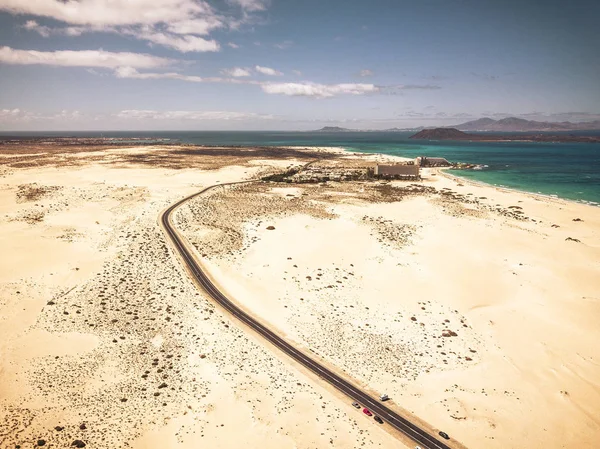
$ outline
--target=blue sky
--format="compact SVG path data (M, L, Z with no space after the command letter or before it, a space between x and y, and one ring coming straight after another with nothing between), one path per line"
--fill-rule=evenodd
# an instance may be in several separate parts
M551 121L600 119L600 1L435 0L305 1L277 0L0 0L0 130L54 130L179 129L202 130L230 129L293 130L337 126L366 129L454 124L484 116L496 118L512 116Z

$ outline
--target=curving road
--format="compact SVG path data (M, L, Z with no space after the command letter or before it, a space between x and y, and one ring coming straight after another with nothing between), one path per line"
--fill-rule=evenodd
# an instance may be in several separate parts
M239 183L225 183L208 187L197 193L181 200L174 204L164 211L160 217L160 222L175 248L182 258L193 277L216 302L244 324L252 329L283 352L349 397L382 418L386 422L416 442L424 449L452 449L447 445L440 441L416 425L401 416L345 379L309 357L257 320L239 308L236 304L221 293L199 266L173 227L170 219L172 212L186 201L217 187Z

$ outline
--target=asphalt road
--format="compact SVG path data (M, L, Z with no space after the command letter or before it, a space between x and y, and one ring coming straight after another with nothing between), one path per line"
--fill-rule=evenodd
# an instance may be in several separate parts
M277 334L263 325L262 323L246 313L220 292L198 265L172 226L169 219L173 211L187 200L218 187L238 183L230 183L211 186L170 206L160 217L162 225L173 245L180 255L194 278L215 301L233 316L256 332L287 355L311 371L349 397L350 400L355 401L367 408L374 414L382 418L385 422L406 435L424 449L451 449L450 447L389 408L383 403L377 399L372 397L345 379L309 357ZM357 410L357 413L363 414L361 410Z

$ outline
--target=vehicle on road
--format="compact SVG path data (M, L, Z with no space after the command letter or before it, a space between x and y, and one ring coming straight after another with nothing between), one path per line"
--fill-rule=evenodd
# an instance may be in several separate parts
M372 412L366 408L364 408L363 411L363 413L367 415L368 416L372 416Z
M374 416L374 420L380 424L382 424L385 422L378 416Z
M442 431L440 431L439 434L441 437L447 440L451 439L450 438L448 434Z
M352 406L358 409L360 409L360 404L358 402L354 402L353 401Z
M389 401L389 396L387 394L383 394L380 396L380 400L383 402L387 401L388 399Z

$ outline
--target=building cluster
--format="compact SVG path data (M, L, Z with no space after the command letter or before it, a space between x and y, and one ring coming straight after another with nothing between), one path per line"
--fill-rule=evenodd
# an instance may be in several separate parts
M286 173L268 176L263 180L268 181L292 183L317 183L331 181L352 181L376 179L420 180L420 169L423 167L448 167L453 165L444 158L436 157L425 157L423 156L406 162L394 164L375 164L368 166L337 166L309 165L305 167L300 171L291 171Z
M374 176L379 178L394 179L408 179L415 180L420 179L419 166L413 163L405 164L382 165L378 164L375 168L374 172Z
M373 174L373 167L328 167L310 166L305 169L293 175L289 178L290 182L299 183L314 183L330 181L341 181L364 180L371 178Z

